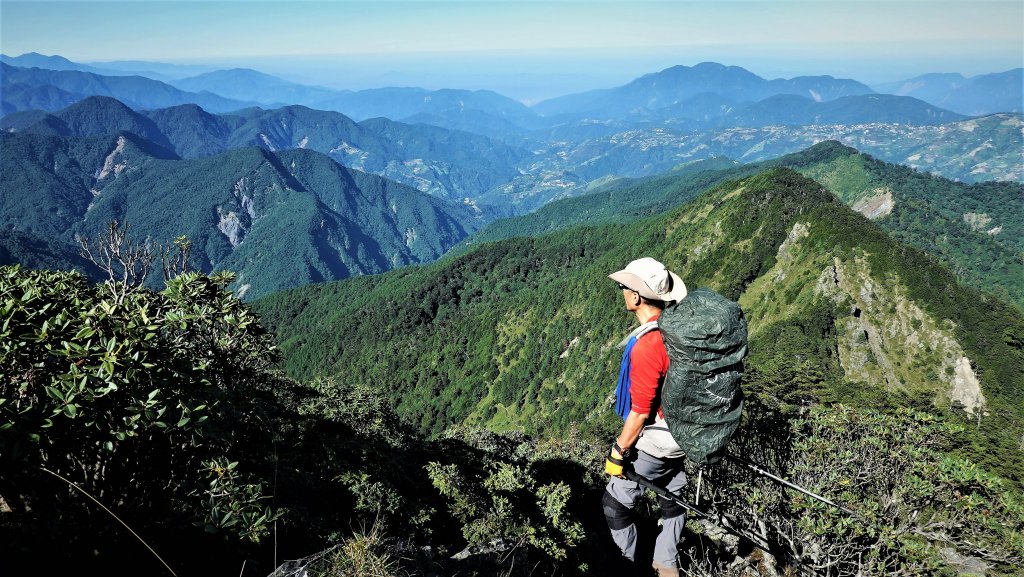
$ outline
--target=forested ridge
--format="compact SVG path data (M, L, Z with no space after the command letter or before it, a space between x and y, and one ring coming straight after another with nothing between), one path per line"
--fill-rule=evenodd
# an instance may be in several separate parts
M0 118L0 124L5 130L22 134L89 137L129 131L185 159L196 159L248 147L260 147L272 152L296 148L314 150L330 156L344 166L384 176L441 197L459 200L465 197L474 197L517 174L516 165L531 156L527 151L475 134L433 126L406 124L382 118L376 118L359 123L340 113L297 106L289 106L266 110L254 107L223 114L212 114L192 103L153 110L133 109L116 99L104 96L93 96L51 114L40 111L27 111Z
M273 152L253 147L235 149L215 156L185 160L131 133L92 137L70 137L0 132L0 177L6 183L0 197L0 228L17 232L0 238L0 256L4 264L46 262L62 270L78 266L76 236L95 237L112 221L129 222L141 236L163 244L183 235L192 241L195 266L202 271L229 270L237 273L235 287L241 296L251 298L283 288L358 274L372 274L400 265L433 260L479 225L479 214L467 206L432 197L391 180L346 168L317 151L297 149Z
M980 287L1024 309L1024 245L1024 185L1014 182L966 184L919 172L901 165L884 162L834 141L825 141L805 150L770 160L720 169L688 170L606 187L598 192L550 203L531 214L495 221L462 242L462 247L517 236L533 236L584 224L623 222L650 217L688 202L706 189L724 181L746 177L776 167L788 167L816 180L851 207L868 198L890 195L890 212L875 216L876 222L896 239L937 256L944 265L957 273L962 282Z

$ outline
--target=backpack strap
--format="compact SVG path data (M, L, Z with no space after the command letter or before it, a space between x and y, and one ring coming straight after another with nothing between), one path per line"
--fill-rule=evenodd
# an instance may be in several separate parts
M656 320L642 325L630 333L620 346L625 347L615 394L616 402L615 408L616 414L625 420L628 415L631 405L630 387L631 387L630 377L631 355L633 347L639 339L646 333L658 329Z
M653 330L658 330L658 321L654 320L643 324L636 328L617 345L618 348L624 348L634 336L638 340L647 333Z

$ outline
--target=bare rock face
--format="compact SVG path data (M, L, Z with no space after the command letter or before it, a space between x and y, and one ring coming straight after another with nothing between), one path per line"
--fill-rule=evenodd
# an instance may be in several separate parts
M783 265L778 267L773 277L773 282L780 282L786 278L787 265L791 264L795 258L793 249L801 240L809 235L809 225L797 222L794 226L787 237L779 247L777 254L777 262Z
M894 202L892 192L888 187L875 189L874 195L862 198L855 203L852 208L869 219L874 220L891 214L894 207Z
M237 247L241 242L246 230L243 224L236 213L232 211L224 212L218 207L218 212L220 219L217 227L220 232L226 236L232 247Z
M968 413L973 413L983 407L985 400L981 390L980 384L971 366L970 360L966 357L961 357L956 360L954 371L953 386L951 394L951 399L960 403Z
M253 201L253 192L251 183L249 177L242 177L235 183L233 190L234 195L239 201L243 210L248 214L250 219L256 219L256 213Z
M935 319L907 297L905 289L896 278L879 279L872 276L869 264L864 254L847 261L834 258L833 265L823 272L818 281L819 290L837 302L849 303L852 314L842 320L839 342L839 357L846 376L852 381L885 383L887 387L901 389L921 388L933 382L940 385L938 399L960 404L967 413L974 414L983 411L986 401L976 374L962 347L955 337L955 327L949 319Z
M127 162L123 159L123 154L126 144L126 140L124 136L119 136L117 140L115 148L105 158L103 166L96 172L95 177L98 180L103 180L112 174L116 176L128 168Z
M979 558L961 554L951 547L947 547L939 550L939 556L955 570L959 576L983 576L988 575L993 566Z
M976 213L968 212L963 215L963 220L973 230L979 232L983 232L989 235L994 236L999 234L1003 231L1003 226L989 226L993 221L992 217L985 213Z

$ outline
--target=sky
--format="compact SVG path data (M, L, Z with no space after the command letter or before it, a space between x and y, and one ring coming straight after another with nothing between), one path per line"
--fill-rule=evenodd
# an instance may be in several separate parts
M877 85L930 72L957 72L970 76L1024 66L1024 2L1017 0L923 1L915 0L816 0L514 1L473 0L451 1L242 1L15 1L0 0L0 52L12 56L28 52L60 55L80 63L139 60L192 65L185 72L241 65L302 82L354 89L388 85L489 89L529 102L569 92L620 85L640 75L673 66L712 61L743 67L768 79L822 73Z

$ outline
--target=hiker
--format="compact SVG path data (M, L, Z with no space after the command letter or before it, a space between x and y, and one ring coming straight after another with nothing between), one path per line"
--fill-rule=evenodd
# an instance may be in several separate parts
M666 306L683 299L688 293L683 281L657 260L647 257L631 261L624 269L609 275L621 289L626 311L634 313L641 325L626 338L616 397L616 411L625 421L606 461L605 470L610 476L602 502L604 513L614 541L628 560L636 562L637 532L633 519L634 507L643 490L639 483L625 479L623 467L631 467L636 473L675 494L686 485L687 479L683 466L685 455L668 430L660 406L661 391L668 371L669 359L656 322ZM659 577L678 576L677 548L685 523L685 511L677 502L658 497L663 523L654 547L652 564Z

